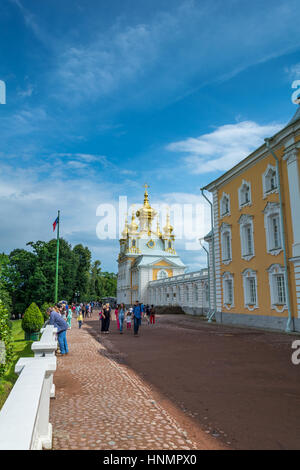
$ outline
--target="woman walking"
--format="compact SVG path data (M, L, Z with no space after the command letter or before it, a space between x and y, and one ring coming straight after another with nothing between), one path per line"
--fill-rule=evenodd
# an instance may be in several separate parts
M109 333L110 319L111 313L111 309L109 303L107 303L103 308L103 312L102 314L104 318L103 320L102 327L103 325L103 330L102 330L104 334L108 334Z
M125 313L126 311L124 303L121 303L118 312L118 318L120 334L123 334L123 324L125 316Z
M118 330L120 330L119 314L119 305L117 305L117 307L115 309L115 314L117 325Z

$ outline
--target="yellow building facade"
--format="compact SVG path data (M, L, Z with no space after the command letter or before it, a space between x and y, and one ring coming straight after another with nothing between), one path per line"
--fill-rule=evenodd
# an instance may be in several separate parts
M212 193L213 199L214 250L210 240L211 277L211 292L216 321L295 331L300 331L300 107L297 112L288 125L238 164L204 188ZM213 277L213 265L216 269Z

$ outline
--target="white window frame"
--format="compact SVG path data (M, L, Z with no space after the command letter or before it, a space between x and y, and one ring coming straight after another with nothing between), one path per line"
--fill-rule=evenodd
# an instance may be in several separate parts
M254 231L253 216L244 214L239 218L240 230L241 253L242 258L248 261L251 259L255 256L254 237ZM250 230L251 240L251 251L250 253L248 249L249 243L248 245L249 240L248 235L248 226Z
M282 230L280 216L280 207L279 203L272 202L268 202L264 210L264 222L266 237L266 242L267 252L272 255L276 256L283 251L282 240ZM273 221L275 217L278 221L278 228L279 246L276 247L274 241L275 237L274 236L273 225Z
M157 280L162 280L168 278L168 274L166 270L162 269L160 269L157 274Z
M229 272L224 272L222 276L223 297L223 306L228 310L229 310L234 307L234 281L233 274ZM229 281L231 284L231 302L228 297L229 291L228 293L228 289Z
M276 166L273 166L269 163L265 171L262 176L263 188L263 197L266 198L269 194L278 193L278 179ZM276 182L276 186L272 189L269 184L270 174L271 172L275 173Z
M232 240L231 227L230 225L223 222L220 229L220 233L221 245L222 263L226 265L228 265L232 260ZM229 244L228 246L228 242L229 240Z
M271 309L275 310L279 313L281 313L285 310L287 310L287 300L286 283L286 279L285 270L283 266L279 264L273 264L268 268L269 278L270 291ZM278 276L283 276L283 286L285 298L285 302L280 302L278 294Z
M224 191L220 200L220 218L222 218L230 215L230 196L226 193ZM225 201L225 199L227 199L228 207L227 211L224 212L223 209L223 205Z
M258 304L257 285L257 275L256 271L253 270L249 268L249 269L244 270L242 274L243 278L244 299L244 303L245 307L246 308L251 311L258 308ZM250 297L249 286L250 288L250 279L254 279L255 293L255 302L252 302L252 300Z
M247 206L251 206L252 204L251 185L251 183L244 180L242 180L242 183L238 190L239 209L241 209ZM246 202L244 202L243 198L244 188L247 186L249 189L249 200Z

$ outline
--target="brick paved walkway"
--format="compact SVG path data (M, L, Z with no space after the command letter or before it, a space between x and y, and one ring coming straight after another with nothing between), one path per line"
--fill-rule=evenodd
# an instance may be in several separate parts
M150 449L196 449L201 447L191 440L186 430L181 428L177 420L154 399L150 387L138 376L127 367L114 361L108 354L104 345L100 343L102 336L96 334L96 329L86 324L79 330L75 319L72 319L72 329L68 331L69 355L58 359L57 371L54 376L54 382L56 386L56 398L51 400L50 421L53 426L53 449L92 449L109 450L116 449L121 450ZM206 437L204 433L202 448L205 448ZM138 341L142 338L132 337L132 341ZM98 315L94 314L96 323Z

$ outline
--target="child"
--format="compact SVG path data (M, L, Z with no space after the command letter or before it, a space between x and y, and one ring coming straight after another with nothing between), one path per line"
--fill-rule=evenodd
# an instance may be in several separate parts
M126 319L127 329L131 329L131 321L132 315L130 311L128 311L127 314Z
M83 316L81 311L80 311L78 316L77 318L79 329L81 328L83 321Z
M67 321L69 328L70 330L71 328L72 312L71 307L69 307L67 317Z

